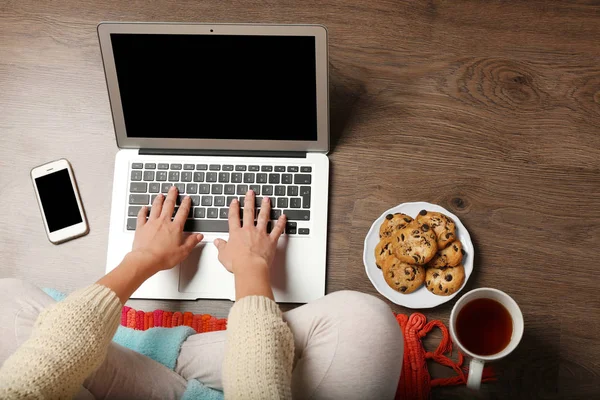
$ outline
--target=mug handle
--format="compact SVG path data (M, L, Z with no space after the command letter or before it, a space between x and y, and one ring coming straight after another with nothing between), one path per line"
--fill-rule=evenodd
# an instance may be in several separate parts
M479 390L480 388L482 377L484 365L484 361L477 359L473 358L470 363L469 369L469 373L467 383L467 387L474 390Z

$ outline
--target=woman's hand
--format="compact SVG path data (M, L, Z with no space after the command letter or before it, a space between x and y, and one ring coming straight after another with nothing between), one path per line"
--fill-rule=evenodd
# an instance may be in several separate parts
M256 226L254 225L255 205L255 195L253 191L249 191L246 195L244 205L243 226L240 225L240 209L238 200L231 201L229 212L229 242L219 238L214 241L219 253L218 258L228 271L232 272L236 279L236 298L240 298L249 295L262 295L273 298L270 283L269 268L274 258L278 240L285 228L286 219L285 214L281 216L270 233L267 233L267 224L270 219L270 199L264 196Z
M194 248L203 238L203 234L193 234L184 239L183 234L183 228L191 207L191 200L188 195L183 200L172 222L171 221L178 193L177 188L172 185L165 200L163 195L159 194L153 202L150 214L146 221L147 207L142 207L137 216L137 225L131 253L148 263L148 267L155 272L173 267L185 259Z

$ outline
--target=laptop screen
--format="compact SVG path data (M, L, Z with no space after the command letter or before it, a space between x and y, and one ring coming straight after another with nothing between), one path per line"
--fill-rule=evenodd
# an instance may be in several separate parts
M317 109L315 36L253 36L229 35L138 34L110 33L127 136L141 138L222 139L317 141Z

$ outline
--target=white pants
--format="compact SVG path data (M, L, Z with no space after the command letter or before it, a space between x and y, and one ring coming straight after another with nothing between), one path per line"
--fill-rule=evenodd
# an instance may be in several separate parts
M388 306L378 298L358 292L343 291L330 294L318 300L285 313L284 317L290 327L295 339L295 360L292 381L293 399L393 399L396 390L403 360L403 338L398 324ZM174 371L140 354L113 343L109 347L107 356L103 363L84 383L78 398L145 399L179 399L185 390L187 380L194 378L213 388L222 389L221 372L225 342L225 331L192 335L184 342ZM40 311L55 301L34 285L14 279L0 279L0 361L1 365L29 336Z

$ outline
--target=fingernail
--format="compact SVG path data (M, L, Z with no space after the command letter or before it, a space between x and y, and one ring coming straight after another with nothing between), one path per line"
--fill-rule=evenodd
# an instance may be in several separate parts
M233 199L231 203L230 204L236 203L239 201L237 199Z
M172 186L168 189L171 191L172 191L176 190L176 187L174 186Z
M264 203L266 203L270 201L270 198L268 197L264 197L262 201Z
M185 200L191 200L191 197L188 195L186 195L184 199Z
M254 193L254 191L252 190L248 190L247 195L253 195Z

